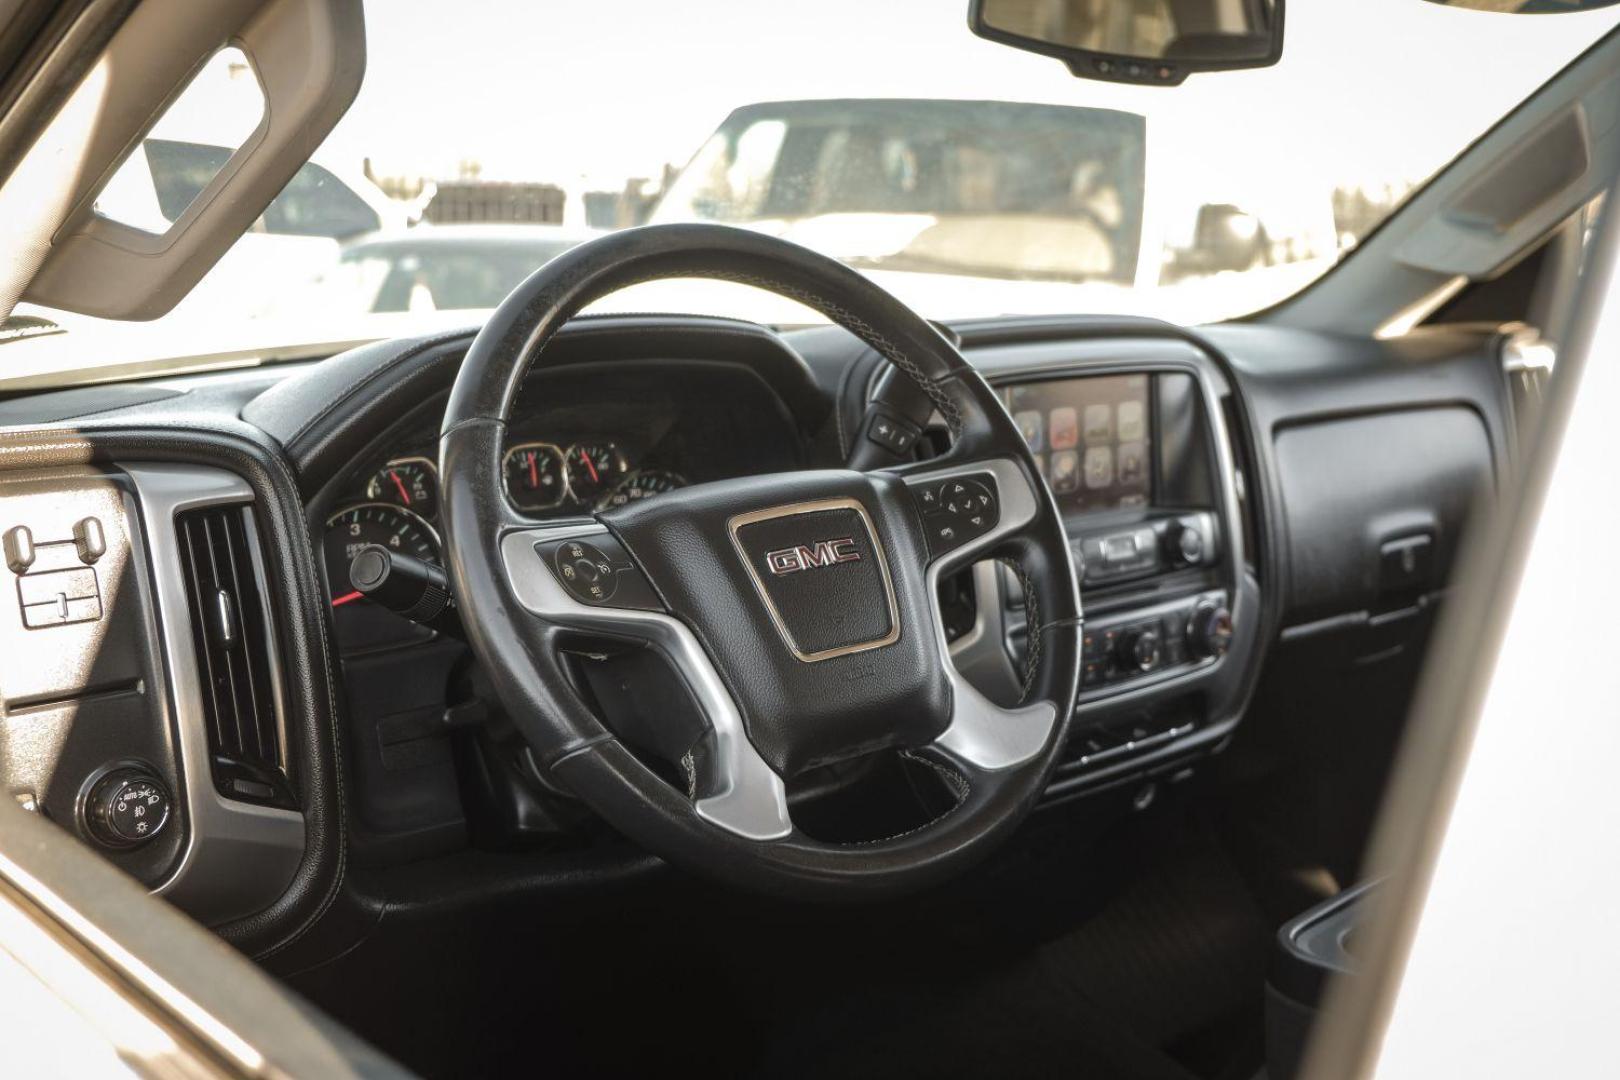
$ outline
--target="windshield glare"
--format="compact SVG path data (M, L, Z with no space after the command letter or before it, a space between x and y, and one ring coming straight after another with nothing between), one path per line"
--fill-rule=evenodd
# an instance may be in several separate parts
M929 318L1093 312L1147 314L1187 323L1238 317L1280 301L1325 273L1431 175L1620 20L1620 8L1553 17L1513 16L1404 0L1291 0L1283 60L1271 69L1195 76L1176 90L1078 81L1059 62L1002 47L969 34L961 4L924 0L777 5L741 0L675 5L644 0L598 5L462 0L448 33L442 0L367 0L367 75L355 105L278 199L176 310L148 325L112 323L21 305L17 314L50 317L66 332L21 336L5 349L36 371L208 355L248 357L474 322L525 275L561 251L610 230L673 221L722 222L787 238L849 263ZM240 98L255 76L247 64L221 54L97 204L116 215L118 199L172 216L229 154L207 104ZM597 307L731 315L784 325L820 318L797 304L719 283L666 282L637 286Z

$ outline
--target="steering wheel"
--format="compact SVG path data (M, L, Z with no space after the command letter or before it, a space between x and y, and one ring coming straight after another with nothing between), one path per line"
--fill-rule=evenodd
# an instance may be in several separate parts
M477 335L458 374L444 417L440 449L446 567L470 644L542 770L620 831L670 861L746 886L798 898L890 895L942 881L988 852L1033 807L1061 750L1077 695L1081 623L1077 584L1060 518L1023 439L987 383L934 328L860 273L791 243L737 228L696 224L647 227L611 234L554 258L516 288ZM636 282L672 277L716 278L756 286L809 305L862 339L925 392L950 429L951 449L933 460L879 470L822 469L749 476L687 487L581 519L544 523L520 516L504 495L501 455L517 389L559 328L587 303ZM698 727L672 783L599 719L565 655L601 639L656 649L697 705ZM949 653L937 595L941 575L987 557L1009 562L1022 585L1030 627L1021 701L998 706L958 674ZM897 835L848 843L806 836L790 815L789 784L812 768L889 753L939 787L941 813Z

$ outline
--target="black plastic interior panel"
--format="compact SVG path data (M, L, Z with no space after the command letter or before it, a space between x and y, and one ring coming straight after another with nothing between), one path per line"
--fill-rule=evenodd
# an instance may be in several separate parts
M1442 587L1474 497L1490 488L1493 472L1489 435L1478 413L1462 406L1383 413L1286 427L1275 437L1275 456L1288 522L1289 565L1286 610L1288 622L1306 622L1345 612L1398 606L1404 598Z

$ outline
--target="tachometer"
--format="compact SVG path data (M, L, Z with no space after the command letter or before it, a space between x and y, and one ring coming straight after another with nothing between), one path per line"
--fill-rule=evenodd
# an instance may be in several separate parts
M425 519L437 517L438 479L436 467L430 460L420 457L408 457L391 460L369 480L366 490L367 498L374 501L390 503L404 507Z
M632 474L598 503L597 510L604 510L621 506L685 486L687 482L685 478L674 472L662 469L643 469Z
M325 556L333 606L338 608L363 598L351 585L348 572L349 564L362 546L378 544L435 564L440 562L439 538L430 525L413 512L385 503L363 503L342 510L327 519L324 541Z
M508 450L504 458L503 471L508 497L516 508L523 510L538 510L553 508L562 501L566 490L563 451L556 446L548 443L537 442L515 446Z
M567 450L565 464L570 492L581 502L592 503L602 494L614 490L624 477L627 470L626 461L616 445L610 442L578 443Z

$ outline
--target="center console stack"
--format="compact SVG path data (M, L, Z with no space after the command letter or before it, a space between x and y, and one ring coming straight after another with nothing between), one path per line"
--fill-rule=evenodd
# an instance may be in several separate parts
M1081 590L1084 621L1081 693L1066 758L1054 774L1052 797L1145 777L1152 761L1184 767L1186 754L1210 745L1235 684L1227 658L1240 639L1243 581L1242 528L1237 506L1237 477L1219 403L1219 377L1192 348L1166 341L1156 352L1136 360L1029 367L982 364L1026 441L1064 521ZM998 612L987 613L981 598L978 624L957 649L957 663L965 670L992 667L972 654L988 650L987 639L999 638L1014 671L1021 670L1028 633L1020 586L1011 570L980 571L974 581L979 597L999 596Z
M1191 372L1164 371L1033 379L1004 387L1005 400L1063 514L1087 612L1082 691L1192 668L1218 659L1230 645L1232 624L1227 595L1218 585L1223 538L1197 379Z

